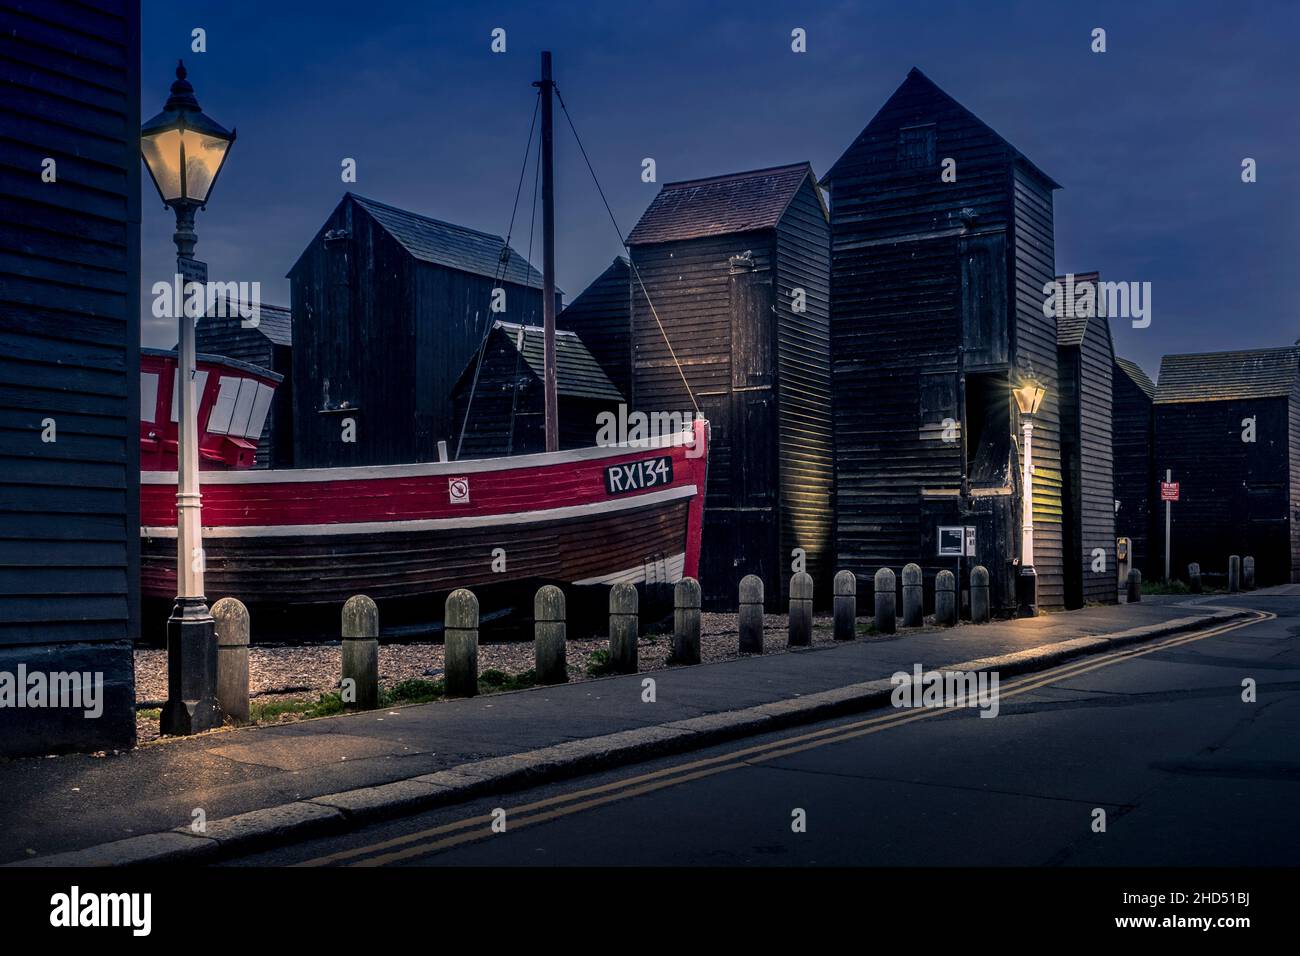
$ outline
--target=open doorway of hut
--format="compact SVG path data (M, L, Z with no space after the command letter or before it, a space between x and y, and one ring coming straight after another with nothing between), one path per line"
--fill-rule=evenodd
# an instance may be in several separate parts
M966 462L968 479L972 484L986 486L1002 486L1008 482L1012 434L1010 375L1005 370L987 373L966 373L964 390L965 406L963 419L966 433Z

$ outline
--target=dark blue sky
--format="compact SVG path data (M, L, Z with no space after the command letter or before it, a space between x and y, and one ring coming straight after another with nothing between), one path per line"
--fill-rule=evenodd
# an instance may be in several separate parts
M1105 279L1152 282L1153 322L1146 330L1115 321L1116 348L1155 375L1162 353L1289 345L1300 333L1295 285L1300 264L1300 129L1296 110L1300 87L1300 3L1277 2L1050 2L740 3L446 3L386 0L273 3L144 1L142 113L148 117L163 106L176 58L184 56L204 111L239 133L208 210L199 214L197 251L216 281L261 281L264 302L289 304L287 271L345 190L500 235L507 229L532 104L540 49L554 50L557 78L624 231L629 230L659 187L639 181L642 157L656 158L659 183L804 160L823 175L915 64L1064 186L1056 195L1057 272L1100 270ZM557 130L558 282L571 299L621 250L571 138ZM146 177L142 255L146 314L151 284L173 272L172 222ZM174 344L174 324L145 315L145 344ZM1247 155L1259 161L1259 182L1242 184L1239 163ZM1090 53L1090 31L1107 29L1108 53ZM807 29L808 53L790 52L792 28ZM507 29L508 53L490 53L490 32ZM344 156L359 163L355 186L339 180ZM190 53L192 28L207 30L207 53ZM525 252L528 227L517 224L514 245Z

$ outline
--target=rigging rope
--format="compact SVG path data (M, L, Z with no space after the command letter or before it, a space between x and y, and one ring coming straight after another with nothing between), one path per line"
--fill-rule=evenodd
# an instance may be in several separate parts
M507 456L513 455L513 444L519 387L519 368L526 336L525 324L521 322L516 342L515 368L511 384L512 397L510 422L508 436ZM539 142L539 160L535 165L534 189L530 219L529 240L526 258L530 263L533 248L541 166L540 159L541 144Z
M499 286L503 279L510 260L510 243L527 166L531 156L531 147L540 105L540 89L535 102L518 183L509 225L494 277L494 286ZM475 369L465 413L460 429L455 458L459 460L477 386L485 351L494 323L489 310L483 337L478 352ZM525 262L526 269L532 268L530 262Z
M627 255L629 266L644 296L687 392L697 416L701 414L701 410L674 349L638 269L633 260L625 238L606 196L558 86L553 86L559 104L594 182L614 229Z

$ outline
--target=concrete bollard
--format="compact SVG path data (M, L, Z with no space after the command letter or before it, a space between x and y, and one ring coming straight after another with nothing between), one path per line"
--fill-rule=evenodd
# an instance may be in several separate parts
M478 640L479 606L477 597L468 589L457 589L446 598L444 623L445 629L444 663L446 696L451 697L472 697L477 694L478 674Z
M838 641L851 640L856 637L857 596L857 579L853 572L846 570L840 570L833 579L833 605L834 639Z
M812 645L813 606L813 595L814 585L813 578L807 572L798 572L790 578L788 622L788 645L792 647Z
M701 612L702 594L699 582L695 578L685 577L674 587L674 629L671 654L673 664L698 664L701 660Z
M545 585L536 592L534 603L534 641L535 673L539 684L552 685L567 682L566 625L566 612L565 595L561 589L552 585Z
M239 723L246 723L249 718L249 615L244 605L236 599L227 597L216 601L210 612L214 620L217 646L217 683L216 694L222 713Z
M923 578L921 568L913 563L909 563L902 569L902 584L903 618L902 623L904 627L917 627L923 624Z
M1241 573L1241 583L1243 589L1249 591L1255 589L1255 559L1251 556L1246 556L1242 558Z
M1241 575L1241 558L1237 555L1233 555L1229 557L1228 580L1228 589L1230 593L1236 593L1240 591Z
M635 585L620 583L611 587L609 604L610 614L609 622L610 656L611 668L618 673L636 673L638 668L639 599Z
M1136 568L1131 568L1128 575L1126 597L1127 603L1140 603L1141 599L1141 588L1142 576L1140 570Z
M1197 594L1202 593L1202 584L1201 569L1198 563L1193 562L1188 565L1188 573L1189 585L1191 592Z
M983 565L977 565L971 570L970 579L971 609L971 622L977 624L987 623L990 619L991 608L990 599L990 586L989 573Z
M952 572L944 570L936 574L935 585L935 616L937 624L947 627L955 626L957 619L957 608L956 579Z
M877 632L883 634L893 634L896 630L896 609L895 574L890 568L880 568L874 578L874 625Z
M738 616L739 632L739 653L761 654L764 650L764 587L762 579L750 573L739 581L739 612Z
M377 607L374 601L365 595L354 595L343 606L341 624L342 648L342 677L345 682L351 679L356 695L348 704L363 709L376 709L379 705L379 670L378 653L379 620Z

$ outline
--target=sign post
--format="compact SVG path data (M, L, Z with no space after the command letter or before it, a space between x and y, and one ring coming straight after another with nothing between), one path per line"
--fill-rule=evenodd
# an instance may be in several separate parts
M1179 500L1179 484L1172 481L1171 469L1166 469L1166 479L1161 484L1161 498L1165 503L1165 558L1164 579L1167 584L1170 580L1171 558L1170 546L1171 532L1171 513L1172 503Z

